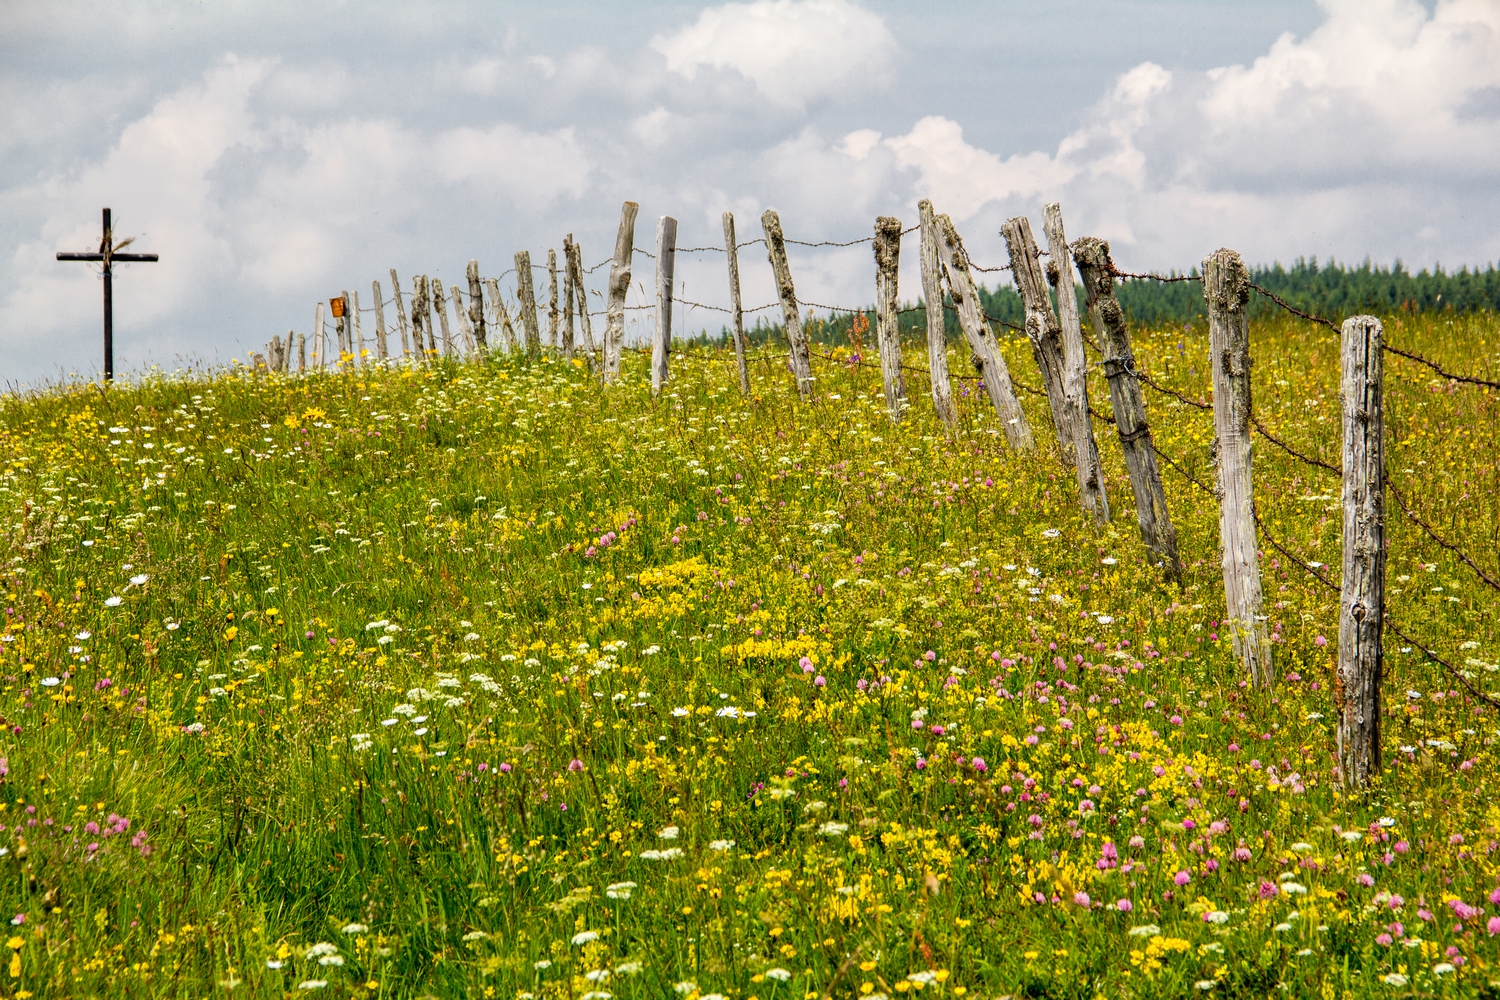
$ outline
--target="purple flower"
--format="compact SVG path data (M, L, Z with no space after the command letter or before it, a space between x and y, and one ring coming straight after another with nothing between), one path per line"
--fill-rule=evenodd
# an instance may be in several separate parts
M1091 900L1089 896L1086 892L1080 890L1074 893L1073 901L1075 905L1086 908L1091 905Z
M814 686L821 688L826 686L827 680L823 675L819 675L814 678L813 682Z
M1266 880L1262 880L1259 887L1259 894L1262 899L1272 899L1279 895L1279 888L1273 883Z
M1365 872L1360 874L1357 878L1357 882L1362 886L1366 888L1372 887L1374 884L1374 878L1369 873Z
M808 657L804 656L799 659L799 665L803 673L811 673L815 672L815 667L811 660Z
M1495 936L1500 933L1500 916L1496 916L1488 919L1486 926L1488 936Z
M1382 946L1390 946L1393 942L1391 935L1386 933L1380 933L1375 939L1376 943Z
M510 773L513 767L507 762L503 762L498 766L498 770L503 773Z
M1127 898L1122 898L1117 901L1115 905L1118 911L1123 913L1127 913L1133 911L1133 903Z
M1178 886L1186 886L1191 880L1191 876L1189 872L1185 870L1179 870L1174 876L1173 881Z
M971 764L974 770L981 773L987 771L988 766L985 760L981 757L976 756L972 759Z

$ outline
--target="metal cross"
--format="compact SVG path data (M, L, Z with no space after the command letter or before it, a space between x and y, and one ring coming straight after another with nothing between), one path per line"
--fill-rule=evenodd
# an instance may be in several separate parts
M158 254L119 253L113 239L110 207L103 208L103 234L98 253L81 253L57 252L56 259L60 261L86 261L102 263L104 284L103 299L104 377L106 381L112 381L114 374L112 316L112 266L115 261L128 262L158 262ZM132 240L126 239L119 246L128 245Z

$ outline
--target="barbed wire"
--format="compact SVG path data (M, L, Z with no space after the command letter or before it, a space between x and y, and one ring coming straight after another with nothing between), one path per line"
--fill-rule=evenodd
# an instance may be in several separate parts
M1201 283L1201 277L1193 275L1173 276L1166 276L1149 273L1135 273L1122 271L1112 265L1109 271L1112 277L1142 280L1153 280L1165 283L1194 281Z
M1250 420L1255 429L1264 437L1294 457L1307 464L1327 471L1342 478L1342 469L1320 459L1302 454L1287 443L1274 435L1264 427L1253 413Z
M1494 707L1500 708L1500 702L1481 692L1470 683L1464 672L1412 637L1401 629L1387 610L1384 615L1384 625L1400 638L1419 650L1430 660L1438 664L1459 681L1472 696Z
M1479 385L1490 388L1500 389L1500 382L1492 381L1474 376L1457 374L1446 371L1436 363L1416 353L1397 348L1387 344L1382 346L1385 351L1416 362L1433 370L1443 377L1456 382Z
M1387 480L1385 484L1395 498L1398 506L1407 517L1435 542L1444 549L1454 554L1474 571L1484 583L1493 589L1500 591L1500 584L1483 569L1463 550L1440 535L1411 509L1401 491L1395 484Z

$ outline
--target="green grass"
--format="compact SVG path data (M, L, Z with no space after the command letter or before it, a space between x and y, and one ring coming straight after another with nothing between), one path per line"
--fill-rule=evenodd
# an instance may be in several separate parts
M277 996L506 997L1120 996L1493 994L1497 824L1494 710L1420 653L1387 641L1386 773L1369 797L1343 798L1333 777L1331 684L1338 597L1268 546L1263 568L1279 681L1272 695L1246 688L1217 623L1223 608L1215 502L1169 468L1163 473L1188 572L1166 585L1140 542L1113 428L1098 423L1114 522L1097 530L1082 515L1038 397L1022 397L1040 446L1014 455L970 382L959 435L945 435L915 374L908 422L889 424L876 370L819 360L816 400L801 404L781 360L754 358L752 399L740 397L731 353L693 349L675 356L668 393L652 402L642 359L604 390L578 364L505 358L288 378L235 372L56 390L0 401L0 524L4 553L0 915L15 915L0 995L131 997ZM1389 359L1390 473L1427 520L1495 572L1495 397ZM1488 690L1500 653L1495 594L1390 508L1392 617ZM1254 330L1256 408L1264 424L1299 448L1338 463L1337 345L1313 328L1276 322ZM1256 498L1267 527L1300 558L1339 567L1338 480L1256 439ZM1495 357L1495 317L1392 319L1389 340L1474 371ZM1137 354L1154 377L1196 399L1207 392L1202 334L1138 331ZM1160 448L1209 481L1209 415L1154 393L1147 399ZM1004 346L1019 382L1038 383L1025 342ZM1094 406L1109 409L1095 369Z

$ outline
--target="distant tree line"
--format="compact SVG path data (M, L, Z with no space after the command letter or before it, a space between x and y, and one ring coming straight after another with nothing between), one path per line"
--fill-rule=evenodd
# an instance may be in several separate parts
M1389 267L1375 265L1368 259L1356 266L1332 261L1322 265L1314 258L1298 258L1290 268L1278 263L1253 269L1251 281L1302 310L1338 321L1361 312L1384 315L1444 310L1458 313L1500 309L1500 270L1492 264L1482 270L1465 267L1450 273L1438 265L1431 271L1410 272L1399 259ZM1125 279L1117 295L1131 322L1138 325L1197 324L1207 319L1200 285L1193 282L1163 282L1147 279ZM808 333L812 341L829 345L860 346L873 353L874 309L809 320ZM988 316L1012 327L1024 326L1024 308L1016 289L1007 283L992 290L981 286L980 297ZM902 340L925 340L926 320L919 300L899 316ZM760 317L746 332L752 344L784 341L782 324ZM1250 304L1252 318L1270 316L1278 307L1263 296L1252 293ZM945 311L945 330L950 341L963 339L956 313L949 307ZM706 332L697 339L704 343L727 342L727 327L716 336ZM1197 278L1196 268L1187 274ZM1082 288L1078 292L1082 312Z

